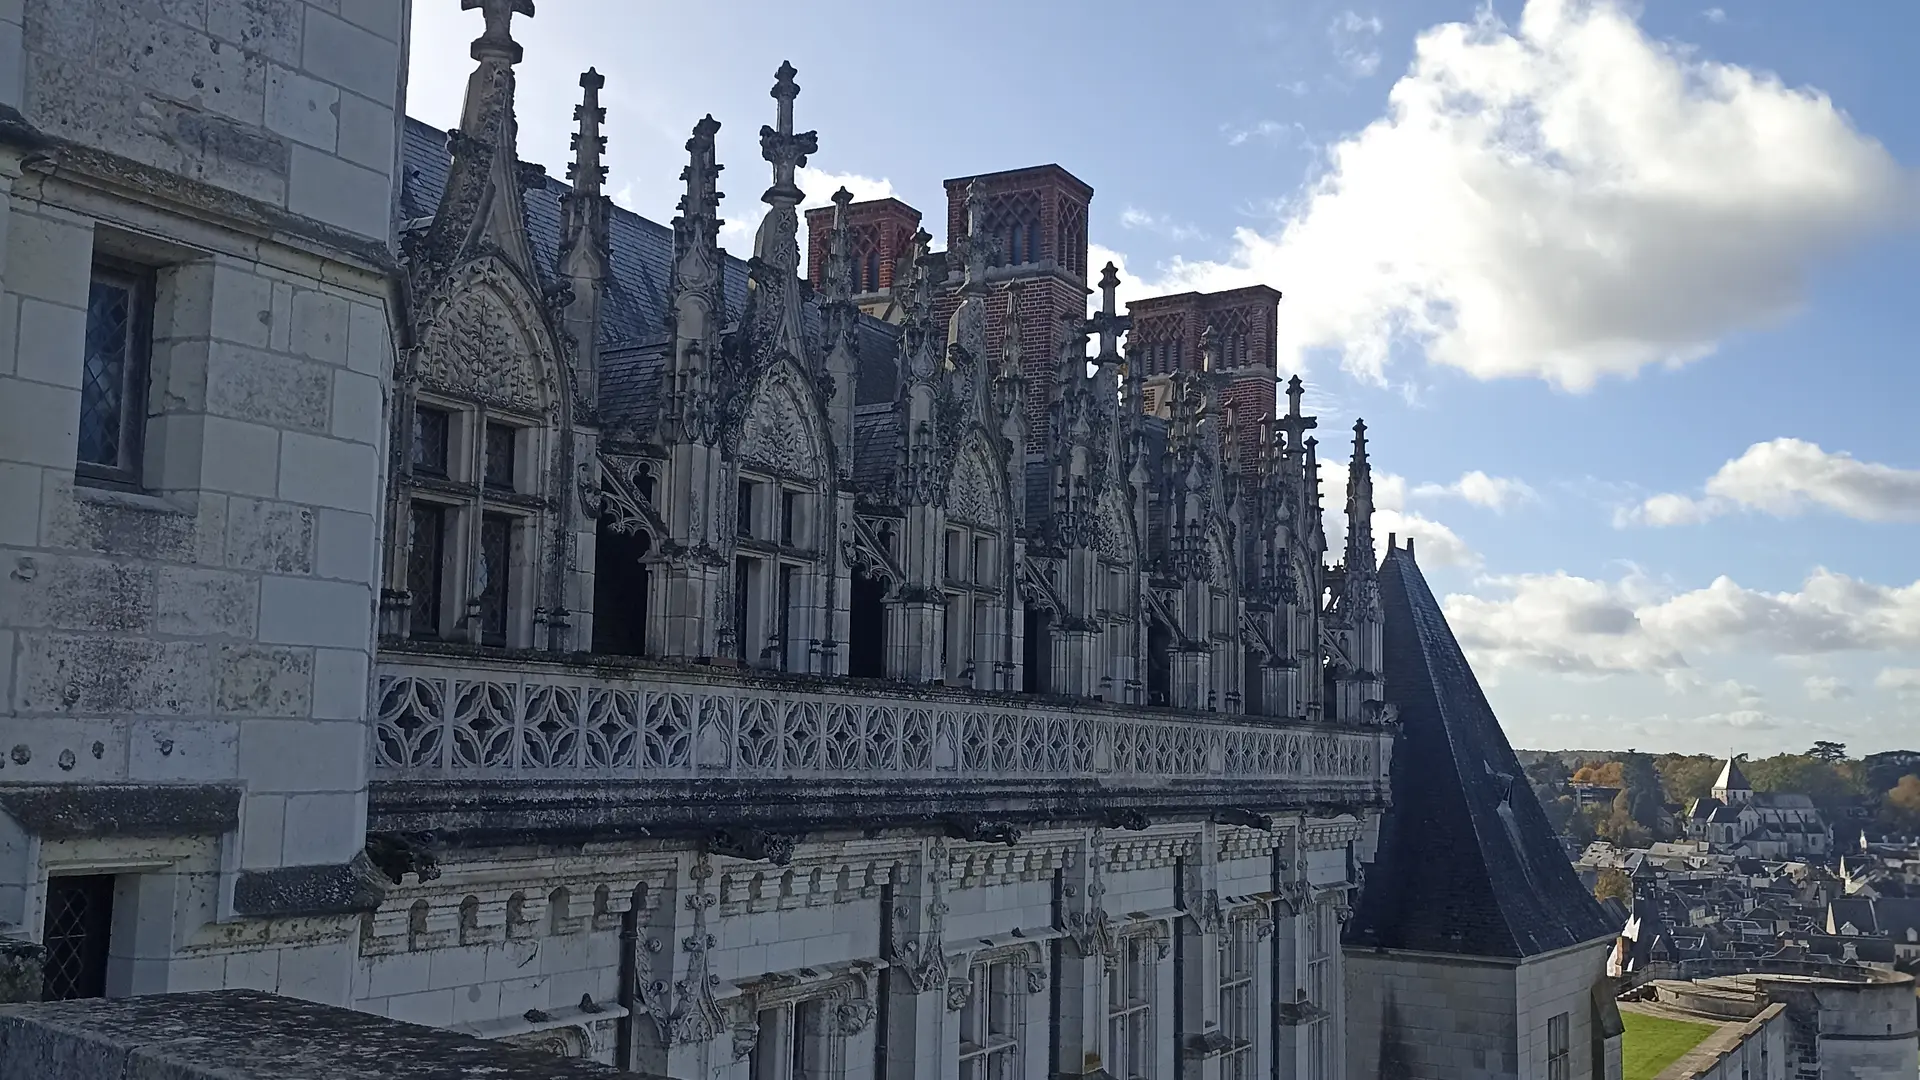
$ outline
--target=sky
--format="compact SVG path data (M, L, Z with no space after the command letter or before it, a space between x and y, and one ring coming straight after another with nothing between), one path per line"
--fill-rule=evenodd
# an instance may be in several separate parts
M518 18L520 155L563 175L581 71L605 75L608 188L621 205L661 222L672 216L688 130L706 113L718 119L729 250L747 252L766 180L756 132L772 119L771 74L783 59L798 67L797 126L820 134L800 183L816 206L843 183L860 199L892 194L940 220L944 178L1055 161L1092 185L1091 260L1120 265L1125 298L1263 282L1281 290L1279 371L1303 375L1321 422L1330 544L1340 550L1346 427L1365 417L1379 505L1374 535L1416 536L1419 559L1514 745L1769 755L1832 738L1861 753L1920 745L1920 274L1920 69L1908 62L1920 15L1913 1L1497 0L1186 0L1179 4L978 0L962 5L542 0L537 18ZM456 123L480 16L446 0L415 0L408 113L443 128Z

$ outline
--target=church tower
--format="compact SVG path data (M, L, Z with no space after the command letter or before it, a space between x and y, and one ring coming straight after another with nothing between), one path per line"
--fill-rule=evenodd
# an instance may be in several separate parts
M1752 801L1753 791L1736 758L1730 757L1727 761L1715 782L1712 792L1712 796L1730 807L1744 805Z

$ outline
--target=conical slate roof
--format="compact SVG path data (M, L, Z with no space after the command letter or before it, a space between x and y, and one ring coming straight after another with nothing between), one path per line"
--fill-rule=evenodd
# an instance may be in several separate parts
M1720 773L1715 785L1715 790L1751 790L1751 787L1740 768L1736 759L1730 757Z
M1349 945L1471 956L1524 958L1611 936L1617 931L1593 896L1580 884L1410 550L1391 549L1380 570L1387 700L1398 707L1401 726L1391 761L1392 806L1384 818L1375 862L1370 866L1346 938Z

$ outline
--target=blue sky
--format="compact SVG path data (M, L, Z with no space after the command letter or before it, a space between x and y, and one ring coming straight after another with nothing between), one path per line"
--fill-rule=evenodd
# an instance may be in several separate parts
M858 3L683 5L573 0L519 20L521 154L561 169L582 69L605 73L610 187L625 206L662 221L671 216L687 129L708 111L720 120L726 244L745 251L765 184L755 134L771 118L770 73L785 58L800 69L799 126L819 129L821 150L800 180L816 202L844 182L861 198L890 193L938 217L944 177L1056 161L1095 187L1091 240L1125 268L1128 294L1264 282L1282 290L1283 370L1306 375L1325 430L1367 418L1388 530L1419 536L1421 561L1516 745L1768 753L1834 737L1862 752L1920 744L1920 372L1914 264L1920 260L1920 76L1903 55L1920 36L1920 3L1656 0L1642 5L1556 0L1128 4L983 2L877 10ZM416 0L409 113L444 127L455 122L479 17L446 0Z

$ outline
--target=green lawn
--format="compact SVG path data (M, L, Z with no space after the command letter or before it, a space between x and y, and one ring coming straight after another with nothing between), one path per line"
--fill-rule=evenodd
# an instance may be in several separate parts
M1623 1040L1623 1080L1650 1080L1716 1030L1716 1025L1678 1021L1622 1010L1621 1015L1625 1028Z

